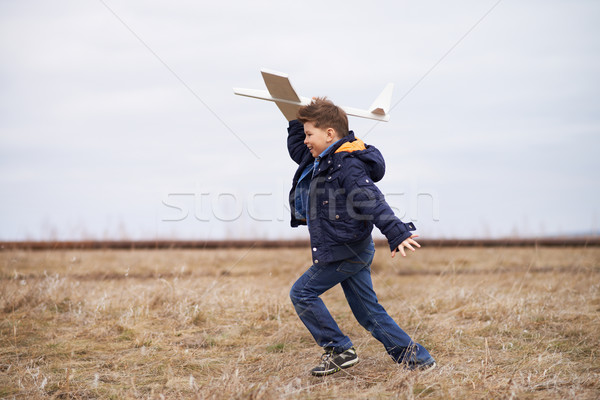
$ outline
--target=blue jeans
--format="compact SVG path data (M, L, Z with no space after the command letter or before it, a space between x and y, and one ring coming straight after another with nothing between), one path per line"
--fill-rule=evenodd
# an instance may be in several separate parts
M312 265L295 283L290 292L290 297L297 313L316 341L320 346L338 353L346 350L353 346L351 340L342 332L319 296L327 290L340 283L352 312L359 323L384 345L387 352L396 363L404 363L409 369L434 363L434 360L425 348L411 339L396 323L379 303L372 284L370 267L375 252L373 242L364 251L349 259L321 265Z

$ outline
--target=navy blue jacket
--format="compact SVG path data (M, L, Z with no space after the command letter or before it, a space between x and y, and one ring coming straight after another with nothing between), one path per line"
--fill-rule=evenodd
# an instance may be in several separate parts
M371 234L374 224L386 237L392 251L401 243L412 235L411 231L416 229L412 223L404 223L396 217L375 183L383 178L385 171L385 163L382 155L374 146L364 145L350 130L349 135L338 141L321 161L310 183L308 219L313 263L327 263L352 257L364 250L371 243ZM290 156L299 166L294 176L290 193L291 227L307 224L305 220L297 219L295 214L295 189L301 174L314 159L304 143L305 135L303 126L297 119L289 122L287 143Z

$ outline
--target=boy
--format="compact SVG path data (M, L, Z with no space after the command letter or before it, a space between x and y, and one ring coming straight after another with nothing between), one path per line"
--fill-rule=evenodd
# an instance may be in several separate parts
M416 229L412 223L404 223L397 218L374 183L383 177L385 170L384 158L375 147L366 145L349 130L347 117L344 111L325 98L314 98L310 104L299 109L297 119L289 122L287 143L290 156L299 165L294 177L290 196L291 226L308 225L310 236L313 265L296 281L289 294L297 313L316 341L325 351L318 366L310 372L316 376L328 375L357 364L358 357L350 339L342 333L319 296L327 290L340 283L352 312L360 324L382 343L393 360L407 368L423 370L434 368L436 363L426 349L412 340L394 321L378 302L371 280L370 267L375 252L371 232L375 224L388 239L393 258L398 250L405 257L405 248L415 251L414 247L420 247L410 232Z

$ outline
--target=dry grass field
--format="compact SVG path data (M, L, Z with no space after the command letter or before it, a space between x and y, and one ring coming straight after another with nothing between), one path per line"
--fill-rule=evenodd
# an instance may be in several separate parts
M287 293L294 281L309 265L309 249L261 249L249 247L232 250L160 250L0 251L0 398L35 399L53 398L236 399L299 399L564 398L595 399L600 398L600 247L578 248L535 247L517 248L424 248L406 258L390 259L387 249L379 248L373 266L374 284L382 304L405 330L428 348L440 367L425 373L403 371L390 360L381 345L354 320L338 286L323 297L342 329L353 339L361 361L357 366L325 378L310 377L309 370L318 362L321 352L295 314Z

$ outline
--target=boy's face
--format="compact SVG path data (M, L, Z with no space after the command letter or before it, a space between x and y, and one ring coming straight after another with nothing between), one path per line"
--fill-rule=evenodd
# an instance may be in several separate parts
M305 138L304 143L308 148L312 156L316 158L331 144L339 139L334 129L332 128L328 128L324 129L315 127L312 122L307 122L304 124Z

